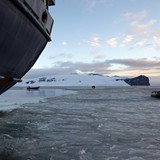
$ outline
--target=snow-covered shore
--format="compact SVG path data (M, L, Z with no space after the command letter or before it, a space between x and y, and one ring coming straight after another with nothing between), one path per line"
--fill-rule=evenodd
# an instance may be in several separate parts
M127 86L129 85L125 82L124 82L122 77L108 77L96 74L83 75L73 74L69 74L67 75L59 75L47 76L35 78L29 79L23 79L23 81L21 83L17 83L16 86L36 86L56 86Z

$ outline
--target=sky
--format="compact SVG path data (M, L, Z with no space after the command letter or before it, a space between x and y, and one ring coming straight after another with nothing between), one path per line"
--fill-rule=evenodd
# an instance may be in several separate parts
M153 76L160 76L160 16L159 12L160 0L56 0L56 5L49 9L54 21L53 29L51 35L52 41L47 44L47 46L32 69L28 74L32 75L49 74L84 73L97 73L110 76L118 75L119 76L136 76L140 75Z

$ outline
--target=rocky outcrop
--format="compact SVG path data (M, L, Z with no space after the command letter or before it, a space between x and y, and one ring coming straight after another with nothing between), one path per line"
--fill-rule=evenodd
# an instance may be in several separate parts
M133 78L129 78L123 80L128 84L132 86L150 86L149 78L143 75L140 75L140 76Z

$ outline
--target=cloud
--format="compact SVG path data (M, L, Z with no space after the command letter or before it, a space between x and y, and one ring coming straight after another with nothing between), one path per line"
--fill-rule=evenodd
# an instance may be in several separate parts
M64 41L60 44L63 46L66 46L67 44L68 43Z
M85 3L86 8L89 12L93 12L97 5L100 4L105 4L106 2L106 0L97 0L99 1L95 0L83 0L84 5ZM77 3L78 3L78 2L77 1Z
M108 40L107 39L106 44L111 46L113 47L116 46L118 42L117 43L117 38L112 38Z
M96 71L96 72L100 71L100 72L104 70L108 71L107 70L107 69L110 65L109 63L105 62L96 62L92 63L76 62L72 62L69 61L65 62L61 62L55 66L59 67L58 68L66 69L70 68L72 71L73 72L77 70L81 70L83 72L92 72Z
M99 47L100 45L100 37L98 36L93 37L90 41L88 41L91 46L95 47Z
M146 31L153 25L158 21L153 19L151 20L150 20L146 23L141 23L137 21L132 22L130 26L130 30L134 33L142 32Z
M122 47L128 44L134 40L133 36L131 35L127 35L123 40L121 45L120 46Z
M49 56L50 61L52 59L54 60L57 59L55 60L60 59L65 59L63 58L68 59L70 59L74 56L72 54L66 53L61 53L57 54L53 56Z
M119 46L122 47L126 46L128 43L132 42L129 47L131 49L133 49L137 47L142 47L146 49L150 49L155 50L159 49L160 39L160 30L159 26L155 26L157 25L157 20L153 18L151 19L148 18L148 15L146 11L142 11L144 12L139 12L135 13L131 12L127 12L122 15L123 19L125 22L128 28L126 29L129 31L127 31L131 37L125 37L125 38ZM131 38L135 37L134 38L134 39Z
M53 75L56 73L61 74L74 73L78 71L84 73L97 73L111 75L120 75L133 76L141 74L151 75L155 74L156 75L160 75L160 71L159 73L160 67L160 63L159 58L154 58L151 60L144 58L140 58L142 59L118 59L106 60L98 62L89 63L79 62L73 62L69 61L63 62L60 61L55 63L53 67L52 68L42 69L33 69L24 77L36 77L49 75ZM124 66L115 68L117 67L112 68L113 65L114 67L114 64L118 66Z
M153 33L153 29L151 29L151 27L156 24L157 20L155 19L148 19L147 14L147 12L140 12L136 13L128 12L122 15L124 20L128 22L129 22L129 24L128 28L131 33L134 34L138 35L138 34L142 35L146 35L144 36L147 37L147 34L151 34L151 30L152 30L152 35ZM141 23L143 22L141 21L147 21L145 22Z
M160 63L159 59L157 60L153 59L155 60L151 60L144 58L140 58L142 59L117 59L109 60L110 63L121 64L127 66L131 69L136 68L143 69L147 68L145 69L151 69L157 67L155 68L160 68Z
M106 58L106 55L105 54L101 54L97 49L92 49L94 50L91 50L90 54L91 60L92 58L97 60L101 60Z
M146 40L142 40L140 41L136 43L135 42L135 47L139 46L140 47L147 45L146 44Z
M156 44L160 45L160 36L153 36L153 39Z
M122 15L123 19L128 20L134 21L135 22L139 21L143 19L147 16L147 12L144 11L142 12L135 13L131 12L127 12Z
M146 23L142 23L141 21L147 19L147 12L140 12L136 13L128 12L122 15L124 20L130 22L129 28L132 32L133 33L142 32L146 31L158 21L156 19L152 19L148 20L147 21Z
M126 44L132 42L133 40L133 36L132 35L128 35L124 38L123 43L125 43Z
M107 71L110 66L111 65L106 63L108 62L98 62L92 63L76 62L67 61L65 62L59 62L55 63L53 67L52 68L40 69L32 69L26 74L24 78L28 78L32 77L33 78L43 76L58 74L76 73L77 71L85 73L90 73L94 72L101 73L108 73Z
M97 60L99 60L97 59L101 60L105 58L106 56L103 54L98 54L93 57Z

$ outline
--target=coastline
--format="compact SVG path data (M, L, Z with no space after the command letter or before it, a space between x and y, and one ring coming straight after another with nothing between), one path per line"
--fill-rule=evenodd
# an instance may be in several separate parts
M77 90L82 89L93 89L92 86L59 86L61 85L57 86L47 86L35 85L41 88L39 89L61 89L68 90L66 89L70 90L74 89L73 90L79 89ZM152 88L150 89L154 88L152 89L156 88L160 88L160 86L156 85L150 86L128 86L130 85L126 86L106 86L100 85L102 86L98 85L100 86L95 86L96 89L100 89L115 88ZM12 90L16 90L21 89L19 90L25 89L28 87L26 86L14 86L10 89Z

